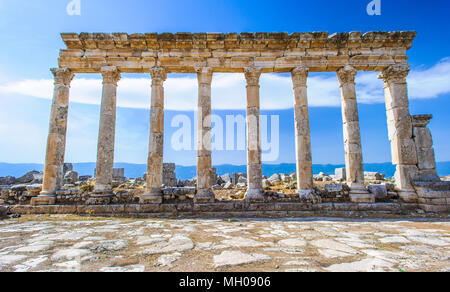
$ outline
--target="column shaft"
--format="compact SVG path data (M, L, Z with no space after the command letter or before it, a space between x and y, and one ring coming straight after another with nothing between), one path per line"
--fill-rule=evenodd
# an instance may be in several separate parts
M312 158L311 148L310 129L308 104L307 93L307 79L309 72L309 68L305 66L300 66L292 71L292 78L294 86L294 94L295 98L294 103L296 147L297 185L300 197L309 197L313 192L313 181Z
M51 111L45 163L42 191L38 197L32 200L32 204L38 204L43 205L55 203L55 191L61 187L63 178L63 168L66 144L67 122L69 103L69 98L70 84L74 76L70 70L57 68L51 70L54 76L54 91Z
M164 131L164 89L163 84L167 77L166 71L162 68L156 67L151 69L152 85L151 103L150 124L149 149L147 169L147 185L145 193L141 198L141 203L149 203L162 204L163 196L161 188L163 184L163 165Z
M261 158L260 123L260 98L259 91L260 87L259 82L261 70L254 67L247 67L245 70L245 75L247 83L247 165L248 189L245 196L246 200L257 201L264 200L264 193L262 185L262 163Z
M112 182L113 178L114 156L115 129L116 127L116 108L117 84L120 78L120 74L116 67L102 67L103 82L103 86L101 108L99 129L98 142L97 160L95 177L96 177L95 187L93 196L108 197L112 195Z
M195 202L214 202L215 196L212 190L211 180L212 172L212 159L211 155L212 151L211 130L211 85L213 72L211 68L199 68L197 71L199 87L198 100L198 139L197 143L198 147L197 162L197 193L194 199Z
M345 155L347 182L351 189L350 196L353 202L375 202L375 198L366 191L364 184L364 177L363 162L358 112L356 96L355 81L355 77L357 73L356 69L350 66L346 66L337 71L337 75L340 83L342 98L341 97L342 105L343 129L344 139Z
M384 80L385 84L385 94L389 139L391 143L392 162L396 167L396 172L395 176L396 184L399 190L400 197L407 202L417 202L417 195L411 183L413 179L417 177L418 173L417 162L417 153L415 144L413 138L412 122L409 110L409 105L406 78L409 72L409 66L405 65L393 65L382 72L380 78Z

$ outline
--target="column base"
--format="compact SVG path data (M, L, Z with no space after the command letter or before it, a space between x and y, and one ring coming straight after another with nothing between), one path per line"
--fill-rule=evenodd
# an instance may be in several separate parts
M376 195L371 193L362 185L355 184L350 186L350 192L349 194L351 202L356 203L375 203L376 199Z
M321 203L322 201L321 197L315 194L314 190L300 190L299 193L299 197L303 202L314 203L314 204Z
M212 189L205 189L201 190L198 190L194 198L194 203L214 203L215 201L215 195Z
M145 192L140 198L140 204L162 204L163 200L163 194L161 190L155 189L157 190L153 190Z
M96 191L90 194L89 198L86 202L85 204L88 205L107 205L111 203L112 199L115 195L112 192L112 190L105 190L103 191Z
M40 205L55 205L56 203L56 195L52 193L48 192L41 192L38 196L31 199L31 205L35 205L33 206Z
M246 201L255 202L261 202L265 201L265 197L263 189L248 189L246 194L245 195L245 199Z
M418 197L417 193L413 190L398 190L398 194L401 200L406 203L418 203Z

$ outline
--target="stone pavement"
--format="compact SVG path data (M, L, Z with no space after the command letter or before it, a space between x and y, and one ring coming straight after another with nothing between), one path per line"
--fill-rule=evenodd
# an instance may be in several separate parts
M285 271L289 272L322 271L450 271L450 221L432 219L410 220L350 220L326 218L303 219L187 220L160 219L156 220L88 218L65 215L41 215L0 221L0 271L87 271L120 272L137 271Z

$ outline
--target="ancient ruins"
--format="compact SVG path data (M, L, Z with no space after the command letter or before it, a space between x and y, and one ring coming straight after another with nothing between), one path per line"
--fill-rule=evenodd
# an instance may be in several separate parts
M448 211L450 200L450 186L448 182L441 182L437 174L431 135L426 126L432 117L425 115L411 117L409 110L408 92L406 80L409 70L407 52L416 36L416 32L357 32L329 34L325 32L306 33L228 33L127 34L123 33L65 33L61 35L67 48L60 51L59 68L52 69L55 81L42 190L31 202L32 206L16 207L25 212L46 212L45 206L59 205L60 212L79 212L81 209L71 209L57 201L57 193L62 188L70 85L75 73L103 74L103 86L95 185L84 205L99 213L147 213L216 211L231 212L238 210L274 212L281 215L313 210L330 211L360 210L394 212L402 210ZM247 82L247 176L245 201L237 203L216 202L212 179L211 138L209 132L211 128L211 86L213 74L218 72L243 73ZM296 171L297 203L267 203L268 194L263 183L259 122L260 106L260 75L266 73L291 73L294 87L297 173ZM139 196L139 203L119 206L114 211L105 207L114 201L113 185L114 145L116 117L116 92L121 73L137 73L148 74L151 90L151 114L147 173L145 192ZM199 124L196 189L192 205L175 203L167 204L164 199L163 175L164 107L164 83L168 73L186 73L197 74L199 87L198 102ZM345 175L350 200L342 205L325 203L315 187L312 167L307 82L309 72L336 72L342 91L342 112L346 168ZM367 186L365 180L355 85L355 77L358 71L377 71L384 82L388 127L392 153L392 163L396 166L395 185L389 188L400 197L395 203L378 202L376 196Z

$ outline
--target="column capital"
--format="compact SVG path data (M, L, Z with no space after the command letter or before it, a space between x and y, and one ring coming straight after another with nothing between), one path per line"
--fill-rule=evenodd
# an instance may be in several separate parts
M117 68L114 66L107 66L101 68L101 72L103 77L103 84L111 84L117 86L117 84L121 77L121 75Z
M199 84L208 84L208 85L212 83L213 71L214 70L210 67L196 67L195 70L197 72L198 80Z
M309 67L308 67L304 65L300 65L292 70L291 75L292 73L292 78L294 86L294 87L301 86L306 86L307 82L307 78L309 74Z
M413 115L412 118L413 127L426 127L430 122L433 117L432 115Z
M398 65L393 65L388 67L380 74L378 78L383 80L385 83L392 82L405 82L405 79L408 75L410 70L410 66L409 65L401 64L396 64Z
M247 83L247 85L254 86L259 86L259 82L262 71L262 69L254 66L249 66L251 67L246 67L244 68L244 72Z
M54 82L55 84L59 84L70 87L70 84L74 77L74 75L70 69L66 68L52 68L50 70L54 76Z
M337 75L341 88L344 84L351 83L349 82L353 83L355 82L355 78L357 74L357 70L353 67L349 65L346 65L338 70L337 73Z
M167 73L165 69L161 67L157 67L157 66L150 69L150 73L152 78L152 84L158 85L163 83L167 78Z

